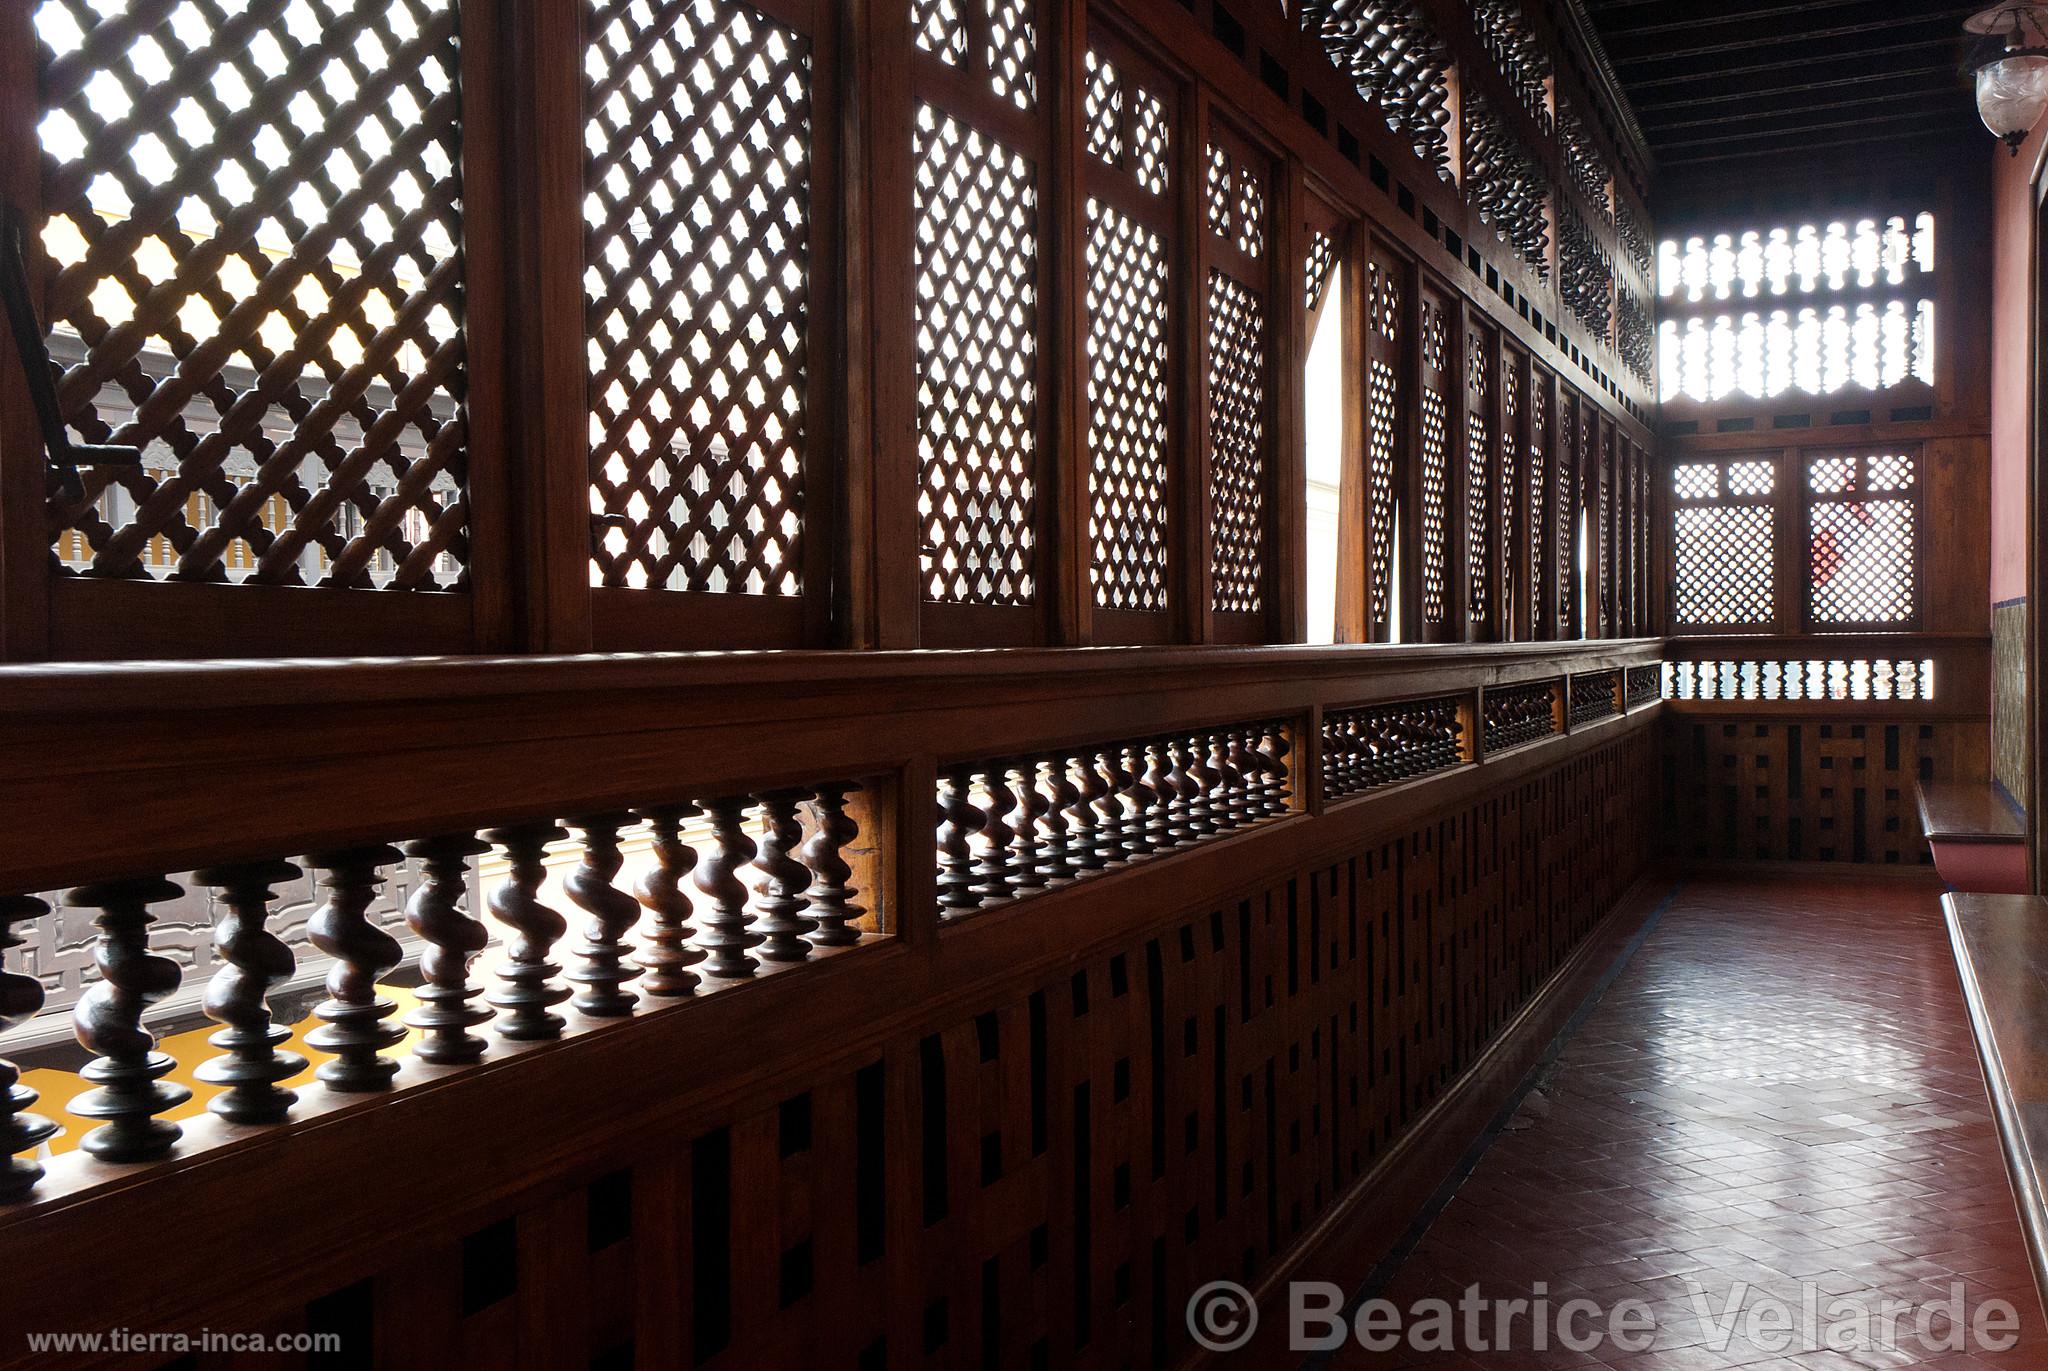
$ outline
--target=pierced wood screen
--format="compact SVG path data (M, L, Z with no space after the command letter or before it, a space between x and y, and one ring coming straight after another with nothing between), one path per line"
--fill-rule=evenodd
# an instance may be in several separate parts
M1918 624L1917 453L1875 450L1867 453L1814 455L1805 458L1807 610L1811 627L1909 629Z
M1671 624L1674 628L1709 629L1761 627L1773 623L1776 586L1775 498L1777 467L1771 458L1738 457L1722 460L1681 462L1671 468L1672 538Z
M591 507L601 524L590 565L593 586L795 597L805 592L804 524L809 420L811 68L809 38L738 0L654 6L647 0L600 0L588 14L585 308L589 361Z
M1325 800L1333 800L1451 769L1469 760L1464 716L1467 705L1463 697L1449 696L1325 711L1322 721L1322 787Z
M1207 402L1212 609L1228 613L1256 613L1264 608L1271 441L1269 332L1266 252L1269 236L1270 167L1266 157L1222 128L1215 128L1206 154L1204 196L1206 287Z
M323 11L273 5L226 15L211 4L130 7L47 0L34 8L40 61L43 245L50 267L42 314L53 326L62 418L80 440L142 448L141 466L87 471L79 499L50 471L49 528L58 572L109 578L401 590L465 588L468 540L457 20L447 0Z
M1434 631L1439 637L1449 622L1452 568L1449 544L1450 450L1448 387L1455 383L1449 371L1449 323L1443 298L1430 290L1422 295L1420 326L1420 380L1419 525L1421 610L1425 638Z
M1497 563L1500 581L1497 592L1500 607L1498 618L1502 637L1526 636L1526 630L1516 624L1524 605L1521 583L1526 573L1526 550L1522 511L1523 481L1523 374L1527 359L1503 339L1498 349L1499 404L1499 439L1495 494L1499 523Z
M1528 393L1527 483L1529 494L1527 581L1531 636L1539 640L1555 637L1553 613L1555 598L1547 589L1556 564L1549 550L1555 535L1551 488L1556 478L1550 461L1551 377L1539 367L1530 367Z
M1095 605L1112 610L1159 612L1170 604L1169 517L1171 488L1170 345L1172 330L1170 275L1174 239L1174 201L1169 192L1174 98L1173 85L1123 47L1101 37L1086 55L1086 202L1091 575Z
M1560 100L1558 131L1567 173L1590 205L1605 218L1613 215L1612 174L1598 145L1580 115Z
M1553 68L1550 52L1519 0L1478 0L1469 7L1473 23L1482 43L1519 102L1544 133L1551 132L1554 122L1550 80Z
M1549 276L1549 180L1540 164L1481 96L1473 94L1464 101L1461 112L1464 147L1465 188L1483 223L1489 223L1540 279Z
M1620 482L1618 478L1616 436L1612 423L1603 419L1599 423L1597 479L1594 495L1597 511L1596 601L1600 635L1609 637L1616 631L1618 606L1616 587L1619 561L1617 539L1620 531L1617 507L1620 494Z
M1299 10L1302 32L1320 42L1335 67L1350 76L1361 96L1377 105L1392 130L1409 138L1417 153L1444 181L1452 179L1449 161L1450 88L1448 52L1415 0L1305 0Z
M1558 260L1560 298L1579 323L1604 343L1609 337L1613 311L1613 269L1610 255L1580 215L1568 205L1558 205Z
M1368 630L1372 641L1387 641L1392 637L1397 496L1405 477L1404 411L1400 386L1403 332L1411 325L1404 317L1406 268L1384 245L1374 242L1365 264L1365 345L1367 374L1365 450L1366 544L1369 583Z
M913 135L920 515L923 593L929 601L976 606L1024 606L1036 601L1041 437L1039 315L1040 168L1045 137L1035 110L1038 11L1032 0L976 0L972 8L952 0L916 0L912 8L918 54L914 84L919 93Z
M1488 331L1475 322L1467 323L1463 367L1465 432L1463 445L1464 553L1467 616L1476 630L1490 624L1495 602L1492 569L1497 551L1494 511L1496 495L1492 427L1495 392L1491 358L1494 345Z
M1558 389L1558 434L1555 536L1553 555L1557 637L1568 638L1580 635L1578 551L1579 518L1583 505L1583 474L1585 467L1584 401L1561 382Z

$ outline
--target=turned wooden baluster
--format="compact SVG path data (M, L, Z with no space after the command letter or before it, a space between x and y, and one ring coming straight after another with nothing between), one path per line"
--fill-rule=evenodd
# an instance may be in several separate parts
M698 858L694 848L681 839L681 823L701 812L698 806L686 802L674 805L645 807L634 812L648 822L656 865L643 876L636 889L639 901L649 912L637 961L645 973L640 985L651 995L666 997L690 996L701 981L689 968L704 960L705 952L691 942L693 904L683 887Z
M1103 748L1091 760L1090 770L1102 783L1101 790L1091 803L1100 820L1098 835L1099 849L1106 863L1125 861L1129 855L1126 849L1126 817L1123 795L1131 779L1123 764L1121 747L1110 745Z
M1097 768L1097 758L1091 750L1069 755L1065 762L1077 782L1074 802L1067 811L1072 821L1073 829L1070 845L1070 861L1079 873L1101 870L1108 861L1102 829L1103 815L1097 810L1097 802L1108 790Z
M1219 828L1226 830L1240 826L1254 816L1245 789L1245 777L1238 767L1232 764L1231 752L1238 747L1238 739L1234 730L1210 734L1209 766L1218 788L1216 807Z
M1153 826L1159 807L1158 793L1151 781L1147 779L1147 754L1144 744L1132 744L1125 749L1124 772L1127 779L1125 790L1133 807L1126 831L1126 850L1134 856L1148 855L1155 850Z
M744 797L729 797L705 803L717 841L711 853L699 861L692 881L711 902L711 908L700 920L700 942L710 955L704 967L709 975L727 979L752 977L758 964L748 951L762 942L762 936L748 929L748 889L736 873L756 856L757 846L743 828L747 802Z
M1188 743L1186 737L1176 736L1164 742L1171 764L1166 780L1172 791L1169 806L1170 831L1174 846L1182 845L1201 836L1194 819L1193 800L1196 788L1188 773Z
M78 1042L99 1055L78 1073L97 1088L72 1101L68 1111L82 1118L105 1120L82 1137L79 1146L104 1162L130 1162L160 1159L169 1153L183 1131L178 1124L157 1117L190 1099L189 1089L160 1079L176 1067L171 1057L155 1050L156 1038L141 1022L148 1008L176 990L181 976L176 962L148 951L149 905L178 897L182 888L158 876L102 882L73 889L64 897L70 905L99 909L94 959L102 979L84 992L73 1013Z
M1148 764L1143 777L1143 784L1153 795L1147 811L1144 828L1147 845L1152 852L1163 852L1177 845L1182 839L1175 831L1178 785L1172 777L1173 766L1168 745L1164 740L1152 740L1145 748Z
M853 783L821 784L811 805L813 832L798 854L813 876L810 912L818 925L810 940L819 947L849 946L859 943L861 935L854 922L867 911L853 900L858 893L852 882L853 871L844 858L844 852L859 835L859 825L846 808L847 796L861 787Z
M1004 770L1000 762L988 766L982 773L988 803L985 811L981 833L983 844L974 872L977 892L986 900L1004 900L1012 897L1013 857L1011 849L1014 831L1008 818L1015 802L1007 787Z
M387 845L375 845L311 856L307 863L322 872L321 884L328 894L308 924L308 936L317 948L335 960L326 981L329 997L313 1010L324 1024L307 1035L307 1045L335 1055L315 1073L332 1089L347 1092L387 1090L400 1064L380 1051L404 1040L404 1027L384 1021L395 1011L395 1003L377 993L377 980L401 963L403 953L397 940L369 920L366 913L383 883L382 866L402 860L402 852Z
M1049 836L1044 869L1050 878L1059 880L1074 876L1077 833L1072 813L1080 798L1079 790L1073 785L1066 758L1056 756L1046 761L1048 785L1045 818Z
M561 968L552 958L554 946L567 930L566 918L537 898L547 876L544 858L548 844L567 836L566 831L550 821L488 829L481 835L505 849L509 868L503 881L490 894L488 904L493 916L512 932L495 988L486 995L487 1002L503 1014L496 1031L513 1042L547 1040L559 1037L567 1021L552 1008L570 998L571 990L557 978Z
M489 942L488 929L462 906L467 896L468 858L490 851L490 845L469 832L410 841L401 845L406 855L422 862L422 874L407 903L407 925L427 944L420 961L422 984L416 993L421 1004L406 1019L407 1025L423 1033L413 1052L421 1060L439 1064L467 1064L481 1059L487 1040L467 1030L494 1017L488 1005L471 1003L483 989L469 980L470 965Z
M762 806L762 842L757 864L760 911L755 927L762 936L761 959L782 964L808 959L812 948L806 937L816 926L815 920L806 916L810 903L806 893L812 881L811 869L795 856L803 835L796 807L811 798L814 792L806 788L764 792L756 797Z
M629 812L616 812L567 821L581 836L582 859L564 881L565 893L586 915L582 940L574 950L578 960L566 977L581 988L570 1001L577 1010L592 1017L629 1016L639 997L623 987L642 973L628 960L626 938L640 918L640 902L612 883L624 865L617 834L635 820Z
M1215 776L1207 766L1208 734L1197 732L1186 739L1187 764L1184 770L1189 800L1188 823L1196 837L1207 836L1220 830L1219 817L1212 799Z
M0 1057L0 1203L25 1196L44 1174L42 1166L32 1159L15 1155L32 1149L61 1131L51 1119L26 1111L40 1098L35 1090L20 1083L20 1071L12 1061ZM5 969L5 954L25 941L14 933L12 925L32 921L50 912L45 902L28 896L0 896L0 1033L40 1011L45 1000L43 985L34 977Z
M1289 807L1288 782L1289 774L1285 759L1289 755L1290 747L1285 727L1274 725L1260 730L1255 754L1263 777L1262 794L1262 812L1267 815L1285 814Z
M1046 801L1039 789L1037 761L1028 758L1015 760L1008 767L1008 789L1013 801L1012 817L1017 825L1013 882L1021 892L1043 888L1047 883L1040 846L1039 822L1046 809Z
M208 1017L225 1026L208 1040L224 1054L202 1063L194 1073L201 1082L226 1087L209 1102L210 1111L233 1123L255 1125L282 1122L298 1096L279 1083L306 1069L305 1057L276 1049L290 1037L290 1029L273 1021L267 997L273 988L289 980L297 964L289 947L267 928L274 886L300 877L301 868L285 860L204 868L193 873L196 880L219 891L226 912L214 925L214 945L223 964L209 982L202 1005Z
M973 767L959 766L945 772L945 792L939 807L941 824L937 837L940 865L938 880L940 906L947 910L970 911L980 908L981 896L977 891L976 865L970 839L982 830L985 816L972 799Z

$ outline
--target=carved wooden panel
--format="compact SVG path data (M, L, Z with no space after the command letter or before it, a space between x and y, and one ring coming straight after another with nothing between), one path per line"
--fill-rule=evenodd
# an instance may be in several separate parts
M1302 31L1320 44L1336 68L1350 77L1362 97L1376 105L1390 128L1409 137L1418 155L1445 180L1450 180L1448 127L1450 123L1449 54L1416 0L1308 0L1299 9Z
M1918 864L1930 860L1915 808L1914 781L1956 779L1984 753L1983 725L1905 720L1849 723L1824 719L1745 721L1673 717L1662 724L1664 807L1667 841L1678 855L1695 858L1828 861Z
M1553 65L1551 54L1520 0L1478 0L1470 6L1471 19L1482 43L1519 102L1544 133L1552 130L1554 123L1553 97L1550 90Z
M1168 196L1174 92L1171 83L1122 45L1100 36L1086 56L1086 216L1091 573L1095 605L1116 610L1163 611L1169 605L1169 521L1173 422L1170 408L1171 252L1176 238L1172 199Z
M1496 384L1492 363L1493 341L1490 331L1473 322L1465 331L1465 355L1462 360L1465 428L1462 444L1462 489L1464 496L1464 570L1467 617L1481 637L1491 621L1496 602L1492 571L1499 544L1494 514L1497 504L1493 427Z
M1906 631L1918 625L1919 587L1918 513L1919 509L1918 455L1912 451L1889 450L1854 453L1810 454L1805 457L1807 615L1809 627L1835 630L1860 627Z
M142 448L141 467L90 469L74 491L49 471L48 534L71 555L53 565L111 578L424 590L464 587L468 558L458 42L455 6L442 0L329 14L192 4L176 14L53 0L36 7L47 285L42 314L54 326L61 416L79 440Z
M1426 633L1433 628L1440 633L1449 622L1454 569L1449 545L1451 484L1448 388L1456 383L1449 351L1449 322L1443 297L1424 291L1419 324L1421 359L1419 482L1420 486L1419 532L1422 621Z
M1365 484L1366 549L1369 581L1368 628L1371 641L1387 641L1392 632L1397 495L1406 474L1404 411L1400 382L1403 367L1402 340L1411 324L1404 319L1404 269L1385 247L1374 241L1365 264L1366 345Z
M1558 266L1560 299L1576 320L1602 342L1609 340L1613 311L1613 268L1610 254L1576 210L1567 205L1558 206Z
M1551 506L1555 476L1551 460L1552 380L1540 367L1532 366L1529 375L1528 398L1527 482L1529 505L1526 566L1528 570L1526 590L1532 638L1542 640L1554 637L1555 596L1549 589L1556 568L1548 550L1555 536L1555 517Z
M1689 458L1670 467L1671 530L1673 569L1670 610L1672 627L1689 629L1764 626L1773 622L1776 590L1776 461L1767 455L1700 461Z
M1588 202L1605 218L1613 214L1612 173L1602 152L1583 119L1577 111L1561 102L1558 123L1559 138L1567 174Z
M811 82L809 38L737 0L653 8L642 0L600 0L588 14L585 314L590 362L591 508L602 521L591 558L593 585L782 596L803 594L809 379Z
M1540 279L1549 277L1549 179L1538 161L1480 95L1472 94L1461 105L1461 123L1464 141L1465 188L1482 221L1491 225Z
M1266 157L1225 129L1214 128L1205 158L1205 211L1207 406L1212 608L1223 612L1252 613L1264 608L1270 491L1272 439L1269 302L1264 283L1270 274L1263 260L1269 239L1270 171Z
M1036 503L1038 491L1038 195L1034 163L980 128L927 102L918 106L915 134L916 262L914 284L918 314L919 511L925 542L922 552L924 595L934 601L983 605L1032 604L1036 594Z
M1607 671L1570 677L1569 704L1569 719L1574 726L1616 714L1620 711L1618 673Z

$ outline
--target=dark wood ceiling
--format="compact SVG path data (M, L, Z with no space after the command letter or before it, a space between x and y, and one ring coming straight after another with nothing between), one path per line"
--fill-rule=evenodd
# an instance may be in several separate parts
M1988 148L1960 62L1967 47L1960 23L1989 0L1960 5L1919 0L1578 0L1634 110L1661 182L1730 176L1818 153L1839 160L1950 145L1976 134Z

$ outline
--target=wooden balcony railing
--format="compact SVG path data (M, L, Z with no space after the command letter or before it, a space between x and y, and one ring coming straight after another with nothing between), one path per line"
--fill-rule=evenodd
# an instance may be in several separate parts
M1 929L32 925L51 897L93 913L99 978L75 1010L93 1092L71 1105L82 1146L7 1172L0 1256L37 1277L0 1295L0 1328L340 1327L406 1358L487 1358L507 1334L474 1290L479 1253L502 1238L525 1282L572 1249L585 1303L549 1346L580 1364L629 1340L661 1364L768 1364L794 1336L916 1336L935 1298L980 1301L984 1275L1014 1293L1046 1278L1012 1251L1057 1194L1066 1293L1107 1314L1141 1255L1160 1299L1198 1272L1267 1269L1377 1164L1560 966L1649 858L1654 701L1626 687L1662 661L1660 642L1530 645L734 655L110 666L0 670L0 794L14 839L0 853ZM221 963L204 1000L218 1054L199 1068L209 1110L184 1119L150 1010L179 988L180 966L151 947L152 909L187 887L210 890ZM265 993L295 974L291 951L266 928L277 890L303 866L320 882L309 940L328 967L308 1082ZM1236 1102L1307 1122L1316 1166L1254 1179ZM1133 984L1149 1013L1084 1044L1046 1017L1113 1003ZM49 1132L18 1093L0 1116L10 1152L30 1152ZM368 911L398 875L417 960ZM628 1279L581 1245L624 1224L640 1274ZM10 966L0 999L9 1022L33 1013L39 983ZM1178 1352L1178 1324L1130 1337ZM679 1240L710 1274L677 1275ZM961 1289L885 1296L893 1281ZM1541 696L1546 729L1517 704ZM391 985L418 1002L400 1021ZM36 1360L9 1342L0 1365Z

